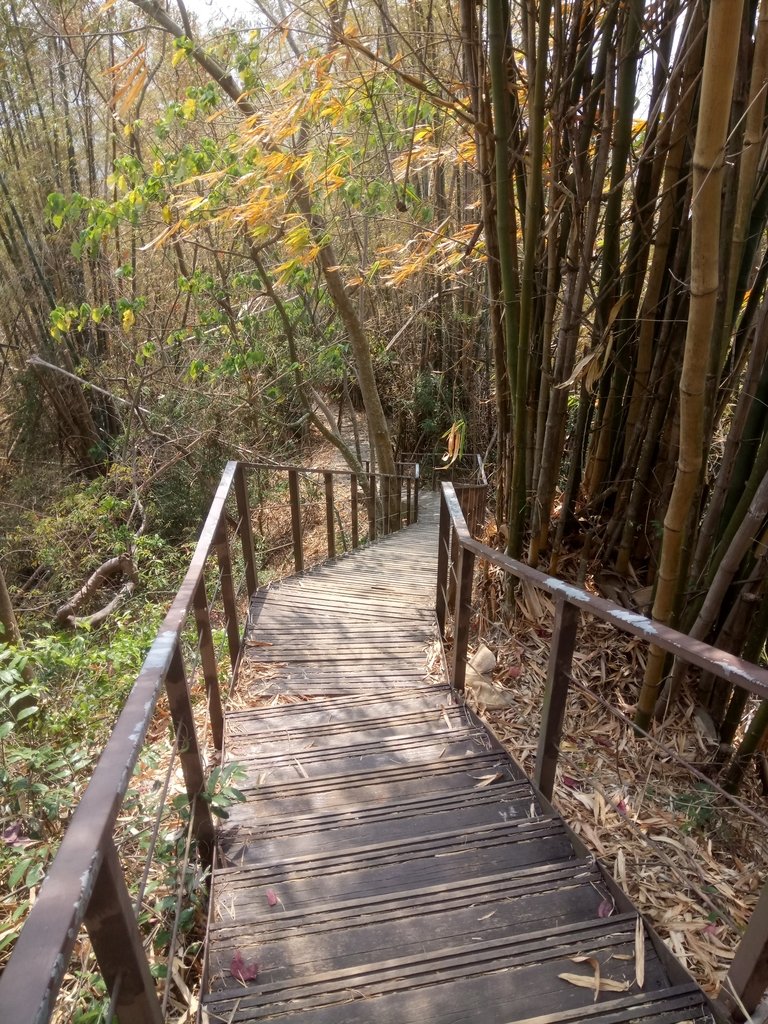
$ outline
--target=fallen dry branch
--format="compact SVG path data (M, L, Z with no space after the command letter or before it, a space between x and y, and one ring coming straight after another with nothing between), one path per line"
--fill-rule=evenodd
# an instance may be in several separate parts
M131 555L125 553L107 560L101 564L89 578L80 590L75 593L70 600L58 608L55 614L55 620L58 625L74 628L78 626L94 627L100 624L122 604L134 591L138 581L138 574ZM98 611L86 616L77 616L76 612L92 597L113 579L121 575L125 577L125 581L111 600Z

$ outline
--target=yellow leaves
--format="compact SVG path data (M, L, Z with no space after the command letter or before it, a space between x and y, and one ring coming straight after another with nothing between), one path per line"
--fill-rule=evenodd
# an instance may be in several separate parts
M597 1001L597 997L600 992L627 992L630 986L630 982L621 982L606 978L601 978L599 972L599 965L595 959L594 962L597 966L594 977L592 977L570 973L561 973L557 976L572 985L580 987L592 989L594 992L594 1001Z
M404 258L388 277L388 284L398 286L428 268L437 271L453 271L462 274L469 265L466 259L466 251L468 244L476 238L477 225L466 225L456 232L449 233L445 231L448 221L446 220L436 229L423 232L400 250ZM466 268L460 266L466 262Z
M165 224L172 224L172 212L170 207L167 204L162 207L162 218Z
M477 147L474 139L468 137L461 140L457 149L457 160L461 163L476 165L477 159Z
M112 77L114 83L110 106L120 116L124 116L130 109L139 96L148 80L148 73L144 55L145 48L143 44L138 47L124 60L107 69L106 75ZM119 78L123 78L122 84L118 86L117 83Z
M182 104L182 114L185 120L192 120L196 114L197 108L197 101L192 97L187 97Z
M466 422L463 420L458 420L452 424L448 431L441 436L446 440L447 449L442 457L442 461L445 465L435 468L446 469L453 465L463 454L466 434Z
M634 141L647 130L647 120L642 119L640 120L633 120L632 125L632 137Z
M173 53L171 62L174 69L184 60L187 55L187 51L183 48L176 48Z
M298 157L286 152L273 152L263 156L260 162L261 166L266 174L281 175L290 176L305 167L311 160L311 156Z
M140 44L122 61L106 69L104 74L115 78L136 59L141 57L142 61L145 50L145 44Z
M164 242L171 236L177 233L183 228L187 226L186 222L182 221L178 221L165 228L156 236L151 241L140 247L141 252L147 251L160 245Z
M287 249L293 254L300 254L308 247L311 241L311 235L309 227L306 223L302 222L287 232L284 239Z
M606 327L601 340L594 348L579 360L569 378L565 381L554 386L561 389L569 388L574 382L584 375L584 385L587 391L591 391L606 369L611 357L613 345L613 325L622 307L629 298L629 293L625 293L613 306L610 310Z
M346 109L345 105L338 98L332 97L319 112L319 116L328 120L331 125L336 125L344 116Z
M346 154L343 154L324 166L320 172L312 176L310 184L315 185L322 184L327 192L333 192L344 185L348 179L348 171L349 159ZM338 140L341 145L346 140Z
M122 328L125 333L129 333L135 324L135 314L131 308L127 308L123 311L121 320Z

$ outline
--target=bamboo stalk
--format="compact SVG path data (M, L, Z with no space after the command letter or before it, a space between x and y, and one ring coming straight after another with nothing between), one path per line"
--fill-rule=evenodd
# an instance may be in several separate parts
M705 401L705 387L719 283L719 256L721 221L721 194L725 151L740 32L743 0L711 0L693 168L693 178L690 307L680 386L680 427L678 461L671 495L664 521L664 529L653 616L658 621L665 623L671 621L679 588L687 522L699 484L703 464ZM646 729L654 709L665 658L664 652L654 646L650 653L636 713L637 724Z

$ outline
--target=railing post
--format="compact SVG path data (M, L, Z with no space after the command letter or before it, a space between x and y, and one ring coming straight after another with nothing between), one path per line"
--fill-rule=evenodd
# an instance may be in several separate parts
M381 532L382 536L386 536L391 532L389 519L390 513L390 495L391 491L390 482L390 477L386 475L381 476L380 490L382 509L383 513L381 527Z
M406 524L410 526L412 522L411 518L412 504L412 479L409 475L406 479Z
M221 586L222 601L226 620L226 628L231 666L234 671L240 652L240 639L237 608L234 586L228 534L226 522L223 516L217 529L214 544L216 550Z
M298 473L296 469L288 470L293 544L295 569L296 573L302 573L304 568L302 534L301 513Z
M102 860L84 918L84 922L109 993L114 999L114 1009L120 1024L162 1024L163 1017L130 897L112 837L105 840Z
M393 516L393 521L394 529L398 532L402 527L402 477L398 468L393 481L396 498L396 507Z
M467 653L472 611L471 599L472 595L474 564L475 557L473 553L460 544L457 575L458 579L454 616L454 647L453 651L452 684L457 691L463 692L465 687Z
M179 757L185 782L185 786L191 809L193 833L196 839L200 860L207 866L212 865L214 849L214 828L209 805L200 795L205 791L205 777L197 737L184 664L180 648L177 641L165 681L170 712L178 742Z
M437 582L436 601L435 606L440 635L444 640L447 609L447 599L449 555L450 515L444 494L441 489L440 496L438 544Z
M542 717L534 776L534 782L546 799L552 799L573 656L580 611L563 596L557 596L554 623L548 667L548 673L542 709Z
M419 513L419 501L420 479L420 465L417 463L415 467L414 498L413 521L417 524Z
M336 557L335 535L334 512L334 496L333 473L329 472L324 472L324 482L326 513L326 523L328 558L332 559Z
M765 885L742 936L724 983L721 987L718 999L735 1019L740 1020L744 1019L740 1004L751 1014L760 1002L768 985L768 885Z
M351 520L352 546L355 550L359 545L358 497L358 478L356 474L351 474L350 481L350 498Z
M375 474L369 474L369 499L368 503L369 515L369 539L371 542L375 541L377 533L376 524L376 478Z
M198 636L202 671L205 684L213 746L218 751L223 750L223 727L224 719L221 698L216 657L210 621L210 610L206 594L204 578L202 576L194 595L194 610Z
M234 484L240 522L240 536L242 546L248 592L249 597L254 594L258 586L258 578L256 566L250 508L248 496L246 471L242 463L238 463L234 480Z

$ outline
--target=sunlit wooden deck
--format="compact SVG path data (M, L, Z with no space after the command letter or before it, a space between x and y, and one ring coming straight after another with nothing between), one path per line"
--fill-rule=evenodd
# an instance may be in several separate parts
M219 832L220 865L214 875L204 1011L211 1022L284 1020L290 1024L381 1022L388 1024L625 1022L676 1024L714 1020L704 996L642 926L627 900L613 890L592 859L580 855L564 825L482 724L427 667L426 651L434 635L434 595L437 552L436 505L426 500L419 524L318 569L258 592L252 603L237 700L245 709L227 714L226 757L244 768L246 803L236 805ZM597 963L604 992L590 987ZM560 977L581 974L586 988Z

